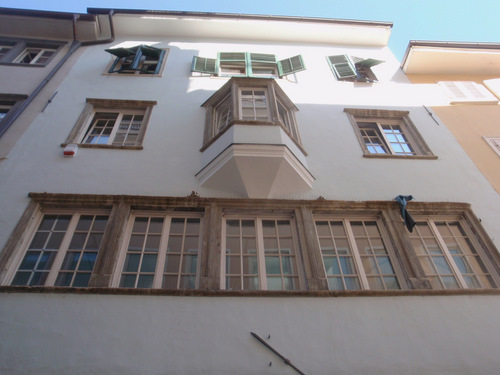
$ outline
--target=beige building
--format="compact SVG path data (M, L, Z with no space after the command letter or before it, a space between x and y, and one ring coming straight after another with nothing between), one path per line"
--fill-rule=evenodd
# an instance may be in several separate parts
M411 41L402 63L402 68L412 83L430 85L424 91L432 94L427 97L434 112L449 129L479 169L500 194L500 108L499 104L500 90L500 44L486 43L464 43Z

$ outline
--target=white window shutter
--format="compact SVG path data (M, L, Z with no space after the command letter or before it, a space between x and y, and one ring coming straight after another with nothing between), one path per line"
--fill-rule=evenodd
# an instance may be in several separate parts
M459 103L472 103L476 102L481 103L498 103L498 99L484 86L471 81L443 81L438 83L444 90L450 98L450 104Z

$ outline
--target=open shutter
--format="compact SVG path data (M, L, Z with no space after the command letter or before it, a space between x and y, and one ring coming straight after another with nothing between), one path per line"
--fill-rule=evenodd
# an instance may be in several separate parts
M217 74L217 59L206 58L197 56L195 56L194 55L192 64L191 69L192 72L197 72L211 74Z
M275 55L271 54L251 53L250 52L250 57L251 63L266 63L275 64L276 60Z
M374 66L378 65L384 62L384 61L374 59L368 58L370 59L358 59L360 60L355 62L355 66L358 67L370 68Z
M137 60L137 55L138 47L133 47L131 48L120 48L106 49L105 51L117 57L116 58L109 70L108 73L115 73L124 70L133 69L134 62ZM121 58L123 61L119 69L115 69ZM129 60L126 63L125 60Z
M338 79L343 79L356 78L357 76L356 68L347 55L336 55L334 56L328 56L327 58Z
M280 77L290 74L298 72L306 69L301 55L298 55L293 57L278 61L278 68Z

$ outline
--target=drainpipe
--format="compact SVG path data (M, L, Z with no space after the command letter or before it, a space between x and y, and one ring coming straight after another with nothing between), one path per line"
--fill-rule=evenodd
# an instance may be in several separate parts
M42 81L26 99L22 102L20 106L16 108L12 114L9 114L9 116L2 125L0 132L0 138L15 121L42 90L69 58L79 47L84 46L109 43L114 41L115 37L113 24L112 20L113 10L109 10L108 17L111 35L109 39L82 42L77 39L76 22L80 16L76 14L73 15L73 41L69 49Z

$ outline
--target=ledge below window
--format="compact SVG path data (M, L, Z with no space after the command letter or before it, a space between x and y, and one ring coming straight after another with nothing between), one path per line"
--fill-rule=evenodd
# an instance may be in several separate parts
M375 158L402 159L421 159L434 160L438 159L438 156L434 155L402 155L382 154L378 154L375 153L371 154L363 154L363 157L368 158Z
M394 297L417 296L450 296L473 295L500 295L500 289L464 289L442 290L366 290L344 291L244 291L210 290L191 290L155 289L121 288L84 288L62 287L39 287L19 286L0 286L0 293L22 293L45 294L76 294L121 295L167 296L189 296L212 297L315 297L326 298L349 297Z
M85 148L106 149L116 149L135 150L143 150L143 146L133 146L117 145L97 144L78 144L79 149L80 148ZM63 143L62 142L61 147L65 147L69 144L67 143Z

